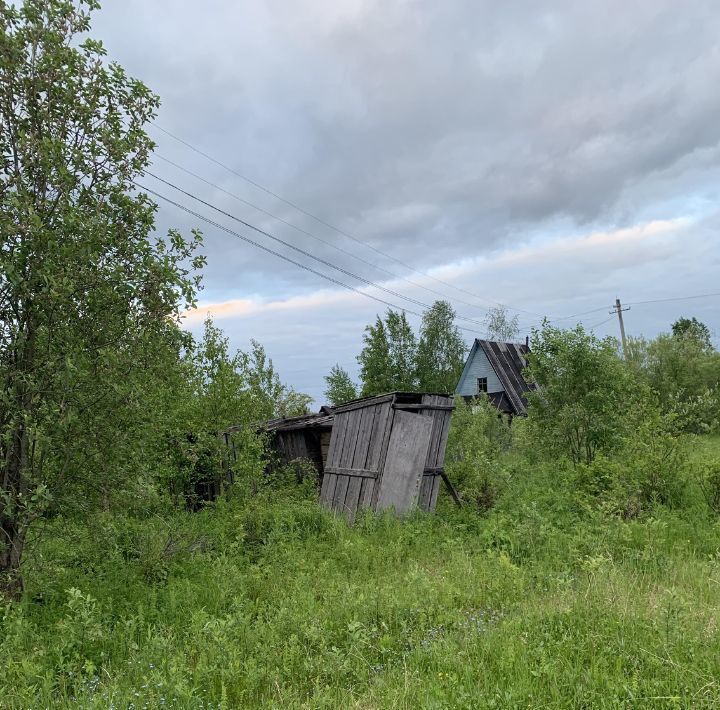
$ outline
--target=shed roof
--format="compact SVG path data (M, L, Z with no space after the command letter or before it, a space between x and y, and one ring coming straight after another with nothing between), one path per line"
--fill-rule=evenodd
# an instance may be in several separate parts
M422 408L423 397L432 396L437 396L452 399L454 395L446 393L398 391L394 391L376 395L372 395L349 401L335 407L333 411L337 413L367 406L371 406L382 403L386 401L391 401L398 404L417 404L419 408Z
M316 413L292 417L283 417L270 420L266 422L262 425L262 430L266 432L291 431L295 430L319 428L331 428L333 423L334 416L333 409L329 407L322 407L320 411Z

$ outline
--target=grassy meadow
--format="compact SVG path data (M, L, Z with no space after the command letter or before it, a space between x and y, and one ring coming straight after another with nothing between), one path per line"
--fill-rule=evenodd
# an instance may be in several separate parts
M296 708L508 708L715 707L720 705L720 523L693 482L692 468L720 458L720 438L698 437L691 442L692 458L683 505L672 509L660 506L633 520L609 514L578 489L574 470L505 454L506 482L493 509L482 515L471 505L459 511L443 499L435 515L416 515L405 521L367 515L352 528L318 508L311 489L275 483L253 498L239 495L200 512L140 517L99 516L82 525L57 517L39 529L25 567L29 584L23 603L5 606L1 624L0 704L6 708Z

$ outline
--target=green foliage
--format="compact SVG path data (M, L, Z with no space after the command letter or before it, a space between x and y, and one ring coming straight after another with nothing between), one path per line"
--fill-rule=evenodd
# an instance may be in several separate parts
M188 344L181 365L178 379L168 394L168 417L164 423L167 433L165 437L166 459L162 468L166 485L175 493L176 499L183 499L192 507L197 507L208 485L212 485L221 492L230 480L246 488L256 488L265 464L264 444L256 433L257 423L279 416L292 416L305 413L309 398L283 385L263 347L253 340L250 353L239 351L231 354L227 337L208 318L201 342ZM235 430L228 443L222 435L231 427Z
M676 414L685 431L693 433L704 433L716 431L720 425L720 356L700 334L695 333L696 328L691 321L680 328L677 322L673 327L674 335L662 334L652 341L647 341L641 338L633 339L630 344L630 366L658 395L664 411Z
M416 365L417 353L417 341L405 313L388 310L385 320L385 326L387 334L389 353L389 367L393 390L410 391L417 389Z
M378 315L375 325L368 325L363 336L364 347L357 359L360 366L360 376L362 383L362 396L388 392L393 390L393 379L391 370L390 351L386 326L382 319Z
M500 460L500 456L510 444L510 428L506 418L500 416L485 395L480 395L468 406L461 397L457 397L449 431L446 457L448 474L466 502L476 506L480 511L485 512L492 508L507 478L507 472Z
M447 301L436 301L433 305L423 316L417 353L417 375L419 390L424 391L446 393L454 392L463 368L467 349L459 330L454 324L455 311Z
M516 340L519 334L519 317L516 313L513 317L509 317L507 306L501 304L497 306L489 308L485 320L487 330L486 337L491 340L506 342L511 342Z
M353 528L319 508L312 497L278 481L263 486L255 497L238 496L195 514L179 512L140 520L116 514L80 522L66 519L45 520L33 541L26 601L0 608L0 692L7 709L75 706L86 708L129 707L479 707L714 707L719 703L720 643L717 626L720 590L712 581L719 573L720 526L691 498L674 510L658 504L639 517L626 519L596 510L577 489L577 472L548 461L528 468L501 439L488 447L511 471L491 510L480 516L471 505L457 511L444 499L436 515L417 515L405 521L367 514ZM720 460L717 442L702 437L693 447L709 462Z
M325 376L326 388L324 393L327 400L331 405L336 406L355 399L358 397L357 387L350 376L347 371L338 364L333 366L329 375Z
M682 317L672 324L671 329L673 337L693 340L702 345L705 349L710 350L712 349L711 333L707 325L699 321L694 317L690 318Z
M182 339L176 325L181 311L194 301L202 259L194 254L201 238L196 234L187 242L174 230L164 239L151 236L155 205L136 189L135 180L148 164L152 143L142 127L153 118L160 101L140 82L127 76L119 65L105 63L103 45L87 37L89 16L96 3L59 0L27 0L22 4L0 3L0 119L0 235L0 480L0 573L10 594L21 584L17 571L28 526L46 511L50 500L57 506L87 508L105 504L112 493L137 485L126 476L130 464L140 461L147 435L154 428L154 406L166 371L175 363Z
M466 348L458 329L454 324L455 314L450 304L444 301L437 301L423 316L419 339L415 336L404 312L387 311L384 321L378 316L374 325L367 326L363 337L364 347L358 358L362 388L361 394L365 396L393 391L426 391L450 393L454 391L464 364Z
M542 446L552 453L569 457L574 464L590 464L597 454L617 451L637 420L639 403L649 396L618 358L616 341L609 338L599 340L580 325L571 330L561 330L546 323L541 330L533 333L532 344L527 375L537 386L537 390L529 393L529 422Z
M367 326L363 337L364 347L357 359L361 367L362 395L365 396L393 391L412 391L417 389L416 374L416 364L417 344L415 336L404 312L388 310L384 319L377 317L375 325Z

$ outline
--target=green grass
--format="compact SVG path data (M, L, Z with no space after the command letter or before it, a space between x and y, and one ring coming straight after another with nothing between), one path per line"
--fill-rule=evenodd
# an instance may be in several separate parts
M175 708L259 707L364 708L691 708L720 706L720 524L693 490L680 510L657 509L639 520L623 521L603 514L575 492L572 475L545 465L526 470L515 461L511 480L494 509L484 516L443 503L436 515L400 520L367 516L352 529L294 491L268 491L257 499L231 501L201 513L140 520L99 517L88 527L57 519L47 526L30 555L27 569L28 593L23 603L6 607L0 630L0 707ZM695 450L697 460L720 459L720 440L704 439Z

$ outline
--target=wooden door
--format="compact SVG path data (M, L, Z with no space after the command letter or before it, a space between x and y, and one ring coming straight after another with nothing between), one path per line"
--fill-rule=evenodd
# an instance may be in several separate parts
M400 410L395 410L392 427L376 505L377 511L392 508L399 514L407 513L417 502L420 485L430 442L433 424L432 418Z

